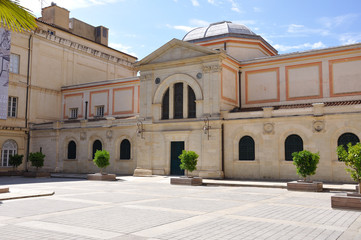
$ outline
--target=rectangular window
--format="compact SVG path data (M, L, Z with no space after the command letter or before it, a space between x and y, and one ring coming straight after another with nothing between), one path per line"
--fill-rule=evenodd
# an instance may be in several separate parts
M18 98L16 97L11 97L11 95L8 99L8 117L16 117L17 115L17 106Z
M96 117L103 117L104 115L104 105L100 105L102 106L96 106Z
M103 37L106 38L107 38L107 31L104 27L102 30L103 34Z
M10 57L10 62L9 71L13 73L19 74L19 67L20 59L20 55L15 54L11 54Z
M73 119L79 118L78 117L78 108L71 108L70 111L70 118Z

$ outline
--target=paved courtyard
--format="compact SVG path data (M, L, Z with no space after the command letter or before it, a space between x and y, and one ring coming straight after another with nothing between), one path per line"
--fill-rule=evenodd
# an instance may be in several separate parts
M330 207L330 197L335 193L316 193L290 192L284 189L270 188L244 187L177 186L169 184L170 178L160 176L148 178L119 177L117 182L101 182L61 178L41 179L29 179L17 177L0 177L0 185L10 186L10 191L56 192L50 196L0 201L0 239L140 239L277 239L361 239L361 212L355 211L335 210Z

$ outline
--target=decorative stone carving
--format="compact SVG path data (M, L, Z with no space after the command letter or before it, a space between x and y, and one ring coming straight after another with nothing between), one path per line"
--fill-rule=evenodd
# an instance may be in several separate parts
M152 74L143 74L145 75L141 75L140 78L141 81L150 80L152 78Z
M313 121L313 131L316 132L320 132L324 129L325 125L324 121L322 120L315 120L317 121Z
M274 131L274 123L264 123L263 127L264 133L265 134L272 134Z
M203 69L202 69L204 73L219 72L222 70L222 67L218 65L211 65L209 66L203 66Z
M78 43L65 39L55 35L51 35L46 31L42 29L39 29L34 32L37 36L45 38L49 40L68 47L94 55L123 65L128 67L132 67L133 63L126 58L127 57L120 58L113 56L103 52L99 52L99 51L87 46L82 45Z
M112 130L107 130L106 135L107 138L110 139L112 138L113 132Z
M86 138L86 132L81 132L80 134L80 138L81 140L85 140Z

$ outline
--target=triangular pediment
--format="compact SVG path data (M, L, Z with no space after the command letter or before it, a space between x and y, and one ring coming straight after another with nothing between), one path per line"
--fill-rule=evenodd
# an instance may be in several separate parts
M177 39L173 39L144 58L136 64L138 66L158 63L169 62L185 59L189 59L199 57L210 55L219 54L219 51L212 50L208 48L179 40Z

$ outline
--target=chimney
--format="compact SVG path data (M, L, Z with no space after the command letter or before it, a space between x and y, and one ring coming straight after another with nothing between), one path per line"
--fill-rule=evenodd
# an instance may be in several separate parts
M99 43L103 45L108 46L108 31L109 29L103 26L99 26L95 28L95 42Z
M51 6L43 8L42 11L42 16L41 20L45 22L50 24L54 24L56 26L64 29L69 30L69 12L67 9L59 7L54 3L52 1Z

